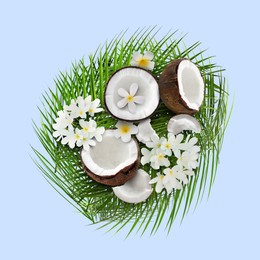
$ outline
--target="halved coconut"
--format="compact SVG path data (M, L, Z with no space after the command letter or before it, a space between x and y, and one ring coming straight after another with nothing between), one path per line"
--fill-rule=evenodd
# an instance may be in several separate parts
M199 133L201 132L201 128L200 124L197 119L192 116L185 114L180 114L175 116L174 116L170 119L168 123L167 130L175 135L179 134L180 133L185 130L190 130L196 132L194 133Z
M91 178L100 183L111 186L117 186L123 184L135 176L137 170L139 166L140 162L139 146L136 140L132 138L130 142L124 143L121 139L117 139L114 135L114 130L106 130L104 134L101 142L97 142L95 146L92 147L87 151L83 149L81 151L81 158L84 168L84 169Z
M151 180L150 176L143 170L139 169L135 177L121 186L113 187L113 190L116 196L123 201L127 202L128 203L139 203L144 201L150 196L152 192L152 188L150 184L149 183Z
M204 83L198 67L188 59L179 59L173 61L167 65L159 79L160 95L163 102L170 110L177 114L183 113L184 114L192 114L196 113L199 109L203 101L204 97Z
M121 120L128 121L138 121L147 118L151 116L158 106L160 98L159 93L159 88L157 80L153 77L151 73L141 68L135 67L125 67L115 72L110 78L106 86L104 99L106 108L108 112L114 117ZM137 91L134 95L138 96L142 102L136 102L134 111L122 102L122 99L124 99L124 93L130 92L131 85ZM129 95L128 101L132 101L133 96Z

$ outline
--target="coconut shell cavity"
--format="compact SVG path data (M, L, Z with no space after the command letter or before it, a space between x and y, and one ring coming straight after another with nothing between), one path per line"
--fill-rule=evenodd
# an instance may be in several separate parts
M188 59L179 59L173 61L166 66L160 77L159 82L160 93L161 99L168 109L177 114L188 114L192 115L196 113L199 109L203 101L204 97L204 82L199 70L197 66Z
M97 143L96 146L91 147L88 152L82 148L81 155L81 159L85 170L88 175L94 180L99 183L111 186L117 186L123 184L129 180L134 177L138 169L140 161L139 146L136 140L133 138L127 143L123 142L121 139L117 139L114 135L114 130L106 130L103 136L102 141Z
M149 117L152 115L158 106L160 98L159 93L159 86L157 81L151 73L141 68L135 67L125 67L115 72L111 77L108 82L105 90L104 99L107 112L111 114L115 118L126 121L139 121Z

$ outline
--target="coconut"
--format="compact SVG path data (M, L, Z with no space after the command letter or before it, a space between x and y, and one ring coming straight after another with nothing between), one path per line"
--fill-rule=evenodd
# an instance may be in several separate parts
M138 133L136 135L137 140L145 144L152 141L151 136L156 135L156 133L154 129L152 127L150 121L151 123L151 119L150 118L142 121L138 124Z
M180 114L175 116L174 116L170 119L168 123L167 130L175 135L179 134L180 133L185 130L189 130L195 132L195 133L199 133L201 132L201 128L200 124L197 119L192 116L185 114Z
M160 95L163 102L170 110L177 114L188 114L192 115L196 113L199 109L203 101L204 97L204 83L198 67L188 59L177 59L168 64L162 73L159 80Z
M152 192L152 188L150 184L149 183L151 180L150 176L143 170L139 169L135 177L121 186L113 187L113 190L116 196L123 201L127 202L128 203L138 203L143 202L150 196Z
M97 142L95 146L90 147L89 151L82 149L81 152L81 160L83 164L84 169L89 176L94 180L99 183L111 186L117 186L123 184L129 180L134 177L138 169L140 162L139 146L136 140L132 138L129 142L125 143L121 139L117 139L114 135L114 130L106 130L104 134L101 142Z
M107 112L117 119L128 121L139 121L149 117L152 115L158 106L160 98L159 93L159 87L157 81L151 73L141 68L135 67L124 67L113 74L110 78L106 86L104 97L104 101ZM134 95L130 95L130 89L133 88ZM124 99L128 100L127 102L132 104L125 105ZM128 97L123 95L129 93ZM138 99L134 99L136 95Z

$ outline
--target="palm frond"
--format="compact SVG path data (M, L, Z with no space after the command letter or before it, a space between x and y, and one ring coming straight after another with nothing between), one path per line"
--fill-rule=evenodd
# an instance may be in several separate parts
M42 108L38 108L42 119L40 126L34 125L34 129L41 144L47 153L41 154L37 149L32 148L36 157L34 161L47 180L52 186L93 224L99 224L99 228L106 228L110 231L118 232L124 228L128 228L127 237L134 231L144 234L149 228L151 234L155 234L166 218L166 228L169 233L175 220L179 214L182 220L194 203L195 208L205 193L210 194L215 178L225 131L229 116L228 105L228 93L225 79L222 74L223 69L211 62L213 56L205 56L205 50L198 50L201 43L197 42L186 48L183 41L183 37L175 38L176 32L170 32L158 40L157 35L160 30L156 27L138 29L126 42L124 39L126 32L121 33L97 49L95 53L88 57L88 63L83 59L72 65L71 72L61 73L55 80L55 89L50 89L43 94ZM196 115L203 128L201 134L196 134L201 148L200 164L196 173L185 188L176 191L169 196L164 193L158 194L154 192L145 203L133 204L124 203L115 196L111 188L97 183L86 176L82 168L78 149L72 150L66 146L63 146L52 137L52 126L59 110L78 96L85 96L90 95L94 98L98 97L101 101L101 105L104 106L103 94L106 83L111 75L121 67L129 65L133 51L142 51L149 50L155 54L156 65L153 72L156 77L160 75L165 67L171 60L185 57L191 59L199 68L203 76L206 85L204 104ZM158 109L152 118L152 126L160 136L166 135L167 122L173 114L161 103ZM107 129L114 127L116 120L104 112L94 120L96 120L98 125L102 125ZM145 165L143 169L150 173L151 177L155 177L156 171Z

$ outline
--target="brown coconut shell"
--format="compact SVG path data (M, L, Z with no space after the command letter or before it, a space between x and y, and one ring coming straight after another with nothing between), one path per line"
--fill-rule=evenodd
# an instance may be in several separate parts
M178 83L178 79L177 77L179 64L184 60L188 59L184 58L182 59L175 60L168 64L163 71L159 79L159 86L160 96L162 101L168 109L169 109L176 114L185 114L194 115L199 110L196 110L189 108L187 104L182 98L180 94Z
M116 174L115 175L107 176L100 176L95 174L87 168L87 167L84 163L81 156L81 160L83 167L84 171L90 178L99 183L110 186L119 186L124 184L135 176L139 168L140 164L140 152L138 148L138 157L136 161L132 164L124 168ZM138 144L136 140L134 141ZM82 153L82 148L81 151Z

